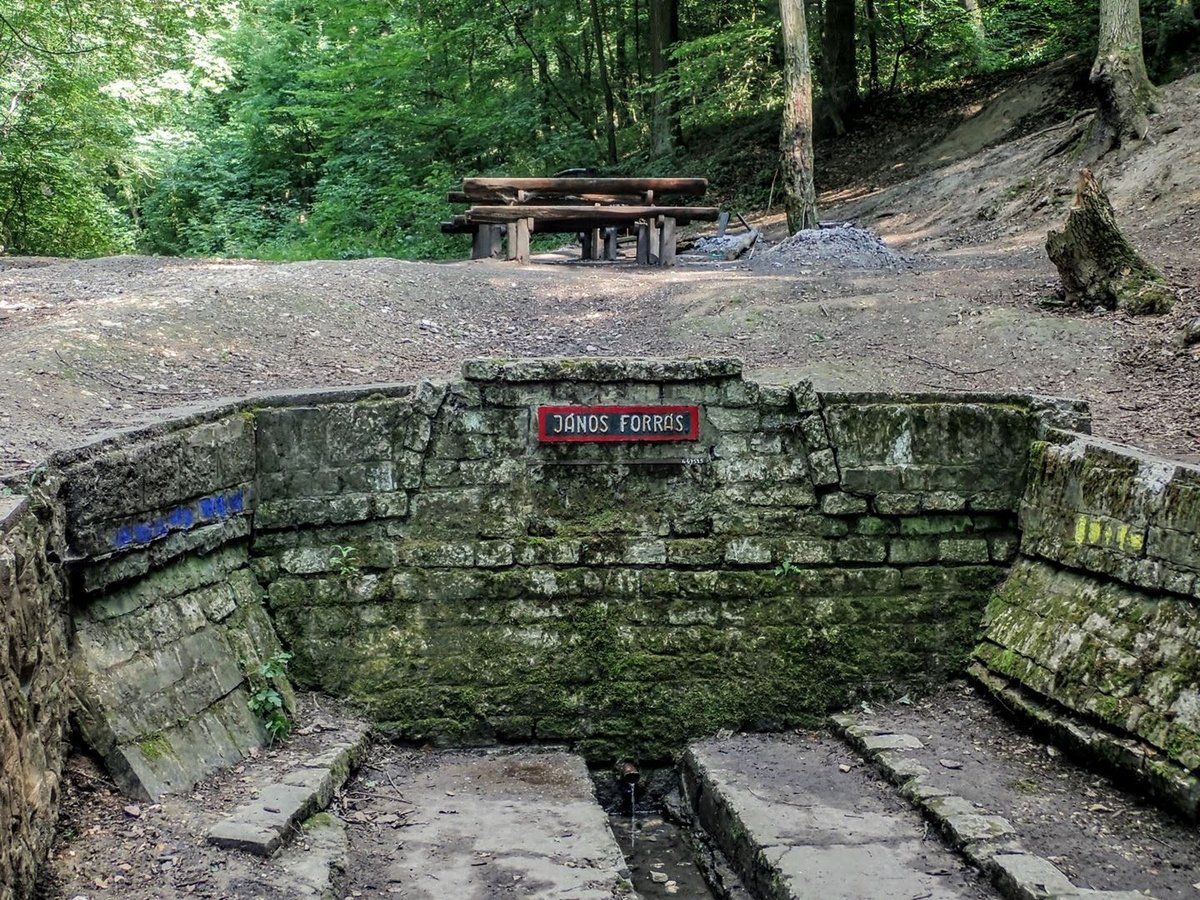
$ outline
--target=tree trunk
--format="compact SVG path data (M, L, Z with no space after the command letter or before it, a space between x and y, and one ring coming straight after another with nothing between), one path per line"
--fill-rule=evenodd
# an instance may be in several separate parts
M813 180L814 159L812 138L813 118L812 73L804 6L804 0L780 0L780 7L784 48L784 102L781 140L783 185L789 232L817 227L816 195Z
M671 72L667 52L668 47L678 39L678 0L649 0L651 75L654 87L651 102L651 133L653 154L660 156L668 155L672 151L674 106L670 96L670 78Z
M827 94L834 126L838 134L845 133L845 120L853 111L859 101L857 65L855 0L827 0L823 28L823 47Z
M876 0L866 0L866 9L868 24L869 72L868 81L870 94L874 96L880 93L878 33L879 29L878 14L876 6Z
M607 160L610 165L617 165L618 159L616 136L616 116L615 101L608 72L604 47L604 30L599 7L598 0L591 0L591 9L598 71L605 105L605 131L607 142Z
M1098 98L1099 115L1096 120L1089 156L1093 160L1126 143L1143 139L1149 131L1149 114L1157 110L1157 93L1148 76L1143 55L1139 0L1101 0L1099 49L1089 78Z
M979 0L961 0L962 6L966 12L980 50L982 50L986 42L986 32L982 8Z
M1120 308L1132 313L1159 313L1169 311L1175 299L1163 276L1130 245L1118 228L1112 206L1102 188L1090 170L1085 168L1080 173L1074 205L1063 231L1050 231L1046 245L1047 253L1059 271L1067 303L1074 306Z

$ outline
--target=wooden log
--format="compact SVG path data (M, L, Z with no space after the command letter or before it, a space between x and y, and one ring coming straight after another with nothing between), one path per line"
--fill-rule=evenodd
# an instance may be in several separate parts
M660 233L659 265L663 267L674 267L676 259L676 219L669 217L663 217Z
M1129 243L1119 229L1111 203L1090 170L1085 168L1080 173L1075 201L1063 231L1050 231L1046 245L1048 255L1059 271L1067 304L1089 307L1121 308L1132 313L1160 313L1168 311L1174 303L1174 294L1159 271L1142 257Z
M640 223L637 229L637 241L636 260L638 265L646 266L650 264L651 253L650 252L650 238L649 225L646 223Z
M589 260L593 258L592 242L593 238L593 232L589 229L584 231L580 234L581 254L581 260Z
M613 261L617 260L619 251L618 242L618 229L614 227L609 227L604 230L604 259L608 261Z
M476 227L467 222L465 216L459 216L450 221L445 221L440 223L440 229L443 234L466 234L473 233Z
M512 193L521 190L532 192L546 191L562 194L612 193L617 194L643 194L649 190L658 195L702 196L707 191L708 179L691 177L669 178L593 178L468 178L463 181L463 191L469 195L478 191L501 191Z
M588 258L592 260L598 260L602 259L604 246L601 229L597 227L590 230L590 234L591 242L590 241L591 254Z
M612 225L635 222L649 217L668 216L681 222L700 221L715 221L719 215L719 209L714 207L572 206L504 206L481 205L470 207L465 214L471 223L488 222L506 224L518 217L527 217L551 221L602 222Z
M508 260L514 260L520 264L524 264L530 262L530 235L532 228L532 220L524 217L508 224Z
M515 206L524 203L546 205L580 205L591 204L614 205L652 205L652 201L648 201L645 194L619 193L567 193L544 191L507 191L491 189L468 192L452 192L446 196L451 203L467 203ZM518 194L524 197L524 200L518 199Z
M500 244L500 227L490 224L475 225L472 253L472 259L489 259L498 255Z

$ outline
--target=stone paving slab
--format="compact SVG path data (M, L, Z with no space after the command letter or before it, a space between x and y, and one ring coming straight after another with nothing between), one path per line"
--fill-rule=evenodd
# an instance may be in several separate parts
M990 888L936 839L930 839L919 817L893 795L890 788L859 769L845 766L852 756L838 742L826 736L756 735L704 741L691 745L684 758L684 790L701 823L740 872L751 891L764 900L861 900L866 897L973 898L994 897Z
M1058 755L1003 721L975 692L958 684L919 704L899 704L869 713L839 714L832 718L834 730L867 759L937 826L957 850L986 873L1004 895L1015 900L1088 897L1115 900L1196 896L1200 857L1193 831L1060 760ZM879 750L879 736L887 734L911 748Z
M208 831L207 842L219 847L240 850L266 857L272 856L288 843L301 823L328 806L336 792L348 779L351 771L365 756L369 740L369 728L360 725L325 749L284 774L278 780L263 787L256 799L240 806Z
M348 788L347 797L364 797L368 802L350 817L351 825L350 888L364 896L399 896L409 900L493 900L499 898L553 898L557 900L636 900L622 853L610 829L607 815L596 800L588 771L581 757L558 751L412 753L388 763L376 763ZM379 827L377 823L394 821L400 814L404 824Z

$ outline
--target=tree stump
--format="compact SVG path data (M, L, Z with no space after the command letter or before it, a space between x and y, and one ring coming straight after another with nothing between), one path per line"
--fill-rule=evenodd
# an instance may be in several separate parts
M1067 304L1089 307L1120 308L1134 314L1167 312L1175 299L1162 274L1136 251L1121 233L1110 201L1092 172L1085 168L1080 173L1075 199L1064 230L1049 232L1046 247L1048 255L1059 271Z

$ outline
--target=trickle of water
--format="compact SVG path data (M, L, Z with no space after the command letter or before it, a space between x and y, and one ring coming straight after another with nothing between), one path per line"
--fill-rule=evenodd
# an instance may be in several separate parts
M631 846L636 845L637 824L636 821L636 782L631 780L629 784L630 804L630 836Z

